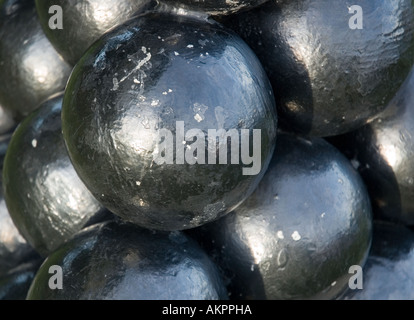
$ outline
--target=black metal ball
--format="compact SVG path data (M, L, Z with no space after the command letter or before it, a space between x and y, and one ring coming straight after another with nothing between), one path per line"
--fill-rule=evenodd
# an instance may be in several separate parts
M42 102L50 96L63 90L72 68L60 57L47 38L40 25L36 11L34 1L22 0L6 0L1 3L0 12L0 105L12 114L16 121L20 120L36 108Z
M192 239L177 231L172 233L151 231L128 223L120 222L107 222L85 229L69 242L48 257L39 270L26 297L30 300L109 300L208 300L227 299L227 292L216 267L203 250ZM51 290L49 283L50 276L49 269L53 265L60 266L62 270L62 290Z
M414 3L410 0L370 0L359 3L361 11L354 9L355 1L331 0L293 0L277 2L272 1L257 9L239 15L229 23L246 41L253 49L263 64L273 85L281 123L286 130L292 130L304 134L323 137L341 134L357 129L382 112L396 93L408 74L414 61Z
M414 233L409 229L401 225L391 223L382 221L374 221L373 238L372 248L362 273L361 281L362 287L348 290L341 300L410 300L414 300L414 272L412 266L414 262Z
M46 256L57 248L92 219L101 214L104 209L87 189L77 175L68 156L61 131L61 119L62 93L44 102L40 108L32 113L22 121L14 133L6 153L3 171L3 180L4 196L11 218L22 235L41 255Z
M129 21L107 33L88 50L74 69L65 93L62 112L63 133L71 159L78 174L95 197L112 212L129 221L148 228L171 231L196 227L225 215L242 202L255 188L265 172L275 146L277 119L272 89L264 70L253 52L236 34L216 23L175 15L151 13ZM222 137L219 145L209 130L221 130L236 133L229 144ZM253 163L243 160L243 149L252 151ZM224 164L219 164L219 159L224 155ZM247 136L250 144L241 142Z
M107 31L111 28L125 21L134 15L144 12L152 6L152 0L77 0L73 1L61 0L35 0L40 22L46 35L56 49L66 61L73 65L77 63L87 49L91 45ZM63 18L60 26L58 19ZM58 10L53 6L59 6Z
M349 269L352 265L364 265L371 244L372 228L372 221L370 201L362 180L346 158L336 149L319 137L307 140L289 135L281 134L278 138L276 150L268 170L254 193L232 213L217 221L189 231L206 249L220 266L229 281L229 291L231 299L332 299L342 294L348 285Z

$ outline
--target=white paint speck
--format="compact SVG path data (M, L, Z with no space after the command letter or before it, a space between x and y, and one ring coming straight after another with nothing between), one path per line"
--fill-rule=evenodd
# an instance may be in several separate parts
M291 236L294 241L298 241L301 239L301 235L297 232L299 231L294 231Z
M186 143L186 141L182 141L182 144L185 145Z
M117 78L113 78L113 86L112 90L114 91L118 90L119 86L119 82Z
M133 82L137 84L140 84L140 81L138 79L134 79Z
M103 194L100 196L104 197L106 195Z
M33 148L36 148L37 146L37 141L38 140L34 139L33 138L32 143Z
M189 49L194 48L194 45L190 44L186 46L188 47L186 48L191 48Z
M161 94L166 95L169 93L165 91Z
M179 56L180 54L178 52L174 51L175 56Z
M170 93L174 91L172 89L168 89L169 94Z
M331 283L331 286L335 286L337 282L335 281Z
M136 185L139 186L141 185L141 182L140 181L136 181Z
M154 100L151 102L151 106L155 106L159 105L160 100L159 102L159 100Z
M321 215L321 218L324 218L326 214L324 211Z
M194 119L198 122L200 122L204 119L197 113L194 117Z
M284 236L283 231L277 231L277 237L280 239L284 239Z
M251 271L253 272L255 268L253 263L251 266Z

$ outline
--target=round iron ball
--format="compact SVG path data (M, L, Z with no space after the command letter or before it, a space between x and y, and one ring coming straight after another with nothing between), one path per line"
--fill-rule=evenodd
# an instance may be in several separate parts
M359 128L384 110L406 78L414 62L414 3L410 0L367 0L357 5L356 1L332 0L291 0L289 1L270 1L259 8L238 15L228 23L240 34L256 53L263 64L273 85L280 118L280 125L286 130L308 135L324 137L342 134Z
M0 105L12 115L17 123L37 107L50 96L63 90L71 71L71 67L66 63L56 51L45 35L39 22L34 2L30 0L6 0L1 3L0 12Z
M305 139L286 134L280 134L274 156L267 172L254 193L232 213L217 221L189 231L210 254L221 268L229 283L228 289L231 299L287 300L294 299L333 299L341 295L348 286L348 282L352 274L347 273L352 265L364 265L370 248L372 233L372 213L368 194L362 180L346 158L337 150L321 138Z
M74 167L82 180L91 192L105 207L122 218L146 228L171 231L196 227L225 215L239 205L255 188L265 172L275 146L277 119L273 93L268 79L258 59L244 41L233 32L212 21L160 13L150 13L131 20L107 33L88 50L74 69L65 93L62 112L63 135ZM226 134L231 135L231 142L226 141ZM250 150L251 162L245 156Z
M114 221L95 225L80 232L72 240L50 255L40 268L32 284L27 296L28 300L209 300L228 299L226 290L217 268L202 249L191 239L182 233L177 231L172 233L151 231L128 223ZM50 278L49 268L53 265L62 267L62 290L51 290L48 283Z
M80 59L86 50L109 29L125 21L135 15L144 12L153 6L153 1L147 0L74 0L69 1L65 0L36 0L36 6L40 22L47 37L56 49L69 64L75 65Z
M44 102L41 106L22 121L12 136L5 158L3 172L3 184L5 201L12 220L26 241L36 249L42 256L46 256L55 250L90 221L103 213L104 209L83 184L77 175L68 156L61 131L61 110L63 94L59 94Z

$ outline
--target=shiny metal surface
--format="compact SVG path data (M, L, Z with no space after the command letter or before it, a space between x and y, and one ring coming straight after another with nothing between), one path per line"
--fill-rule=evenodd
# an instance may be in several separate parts
M340 137L344 141L339 146L352 160L364 179L371 195L374 212L379 219L384 219L409 225L414 225L414 101L414 68L409 77L387 108L378 118L354 133Z
M309 140L283 134L278 136L276 150L268 171L253 194L233 212L217 221L189 231L209 252L223 270L229 282L230 299L333 299L343 292L348 285L350 265L364 265L370 247L372 234L372 214L368 195L362 180L346 158L336 149L320 138Z
M348 8L356 4L355 1L331 0L293 0L276 2L271 1L260 8L241 14L229 24L240 34L253 49L262 62L272 82L282 126L286 129L314 136L332 136L355 130L383 111L408 75L414 60L414 3L410 0L369 0L359 4L363 10L363 30L354 30L349 27L349 21L353 15L349 13Z
M42 102L50 96L64 89L71 70L70 66L64 62L50 43L43 32L37 16L34 1L22 0L5 0L0 7L0 104L4 109L9 110L18 121L35 109Z
M197 20L187 17L164 14L149 14L130 21L106 34L90 48L76 67L69 81L63 102L62 117L63 134L75 169L88 188L100 202L112 212L127 220L148 228L173 231L195 227L218 218L231 211L253 191L265 172L275 146L277 119L273 95L270 83L254 53L236 34L216 23ZM179 139L176 130L177 121L184 121L185 131L198 128L207 137L209 129L239 130L248 128L251 146L253 129L261 130L261 141L260 172L256 175L243 175L243 168L252 165L244 165L241 160L236 164L200 164L177 164L175 150L172 164L156 164L153 157L158 154L158 141L161 128L172 132L174 140ZM182 141L187 151L191 149L190 140ZM208 137L202 150L208 155ZM230 156L230 143L226 154Z
M4 163L3 174L3 185L6 204L14 223L22 235L41 255L46 256L57 248L85 225L92 218L99 213L103 208L90 193L78 177L69 159L61 132L61 114L62 94L47 101L37 110L23 120L15 132L9 145Z
M16 124L16 122L13 117L13 115L11 111L4 108L0 105L0 135L3 135L11 131L15 128Z
M202 249L192 240L180 232L169 233L152 231L140 228L128 223L110 222L96 225L86 229L59 250L49 256L38 272L28 294L28 300L48 299L73 300L205 300L227 299L227 293L216 267ZM50 265L58 265L62 267L63 281L63 290L50 290L48 283L49 276L48 272Z
M362 290L348 290L346 294L341 300L414 300L414 272L412 267L414 263L414 233L409 229L403 226L387 222L376 221L374 224L372 248L363 271L363 286Z
M264 3L269 0L200 0L157 0L161 4L159 7L163 7L162 5L166 5L176 10L188 10L201 11L214 16L220 16L233 14L244 10L248 10L258 6Z
M73 0L69 1L65 0L36 0L36 6L40 21L44 30L48 38L63 58L71 64L75 65L89 46L108 30L118 24L122 23L136 14L142 13L152 6L152 0ZM52 16L49 12L49 8L54 5L62 7L63 29L49 29L49 20Z
M9 271L7 275L0 276L0 300L25 300L27 296L28 291L33 280L42 262L42 259L33 259L26 262Z
M0 176L0 277L2 277L13 268L37 255L33 248L31 247L21 235L15 226L9 214L4 198L3 189L1 183L2 180ZM0 170L2 170L4 157L12 135L10 134L0 136Z

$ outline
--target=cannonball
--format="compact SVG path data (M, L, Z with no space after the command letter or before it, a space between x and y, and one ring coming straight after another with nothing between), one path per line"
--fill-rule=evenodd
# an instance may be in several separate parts
M257 9L238 15L229 23L245 40L253 49L262 62L273 85L280 118L280 124L285 130L298 132L307 135L324 137L342 134L357 129L382 112L405 80L414 62L414 3L410 0L369 0L361 2L346 0L291 0L289 1L271 1Z
M124 219L146 228L171 231L196 227L225 215L236 207L251 194L263 176L275 146L277 119L273 93L268 79L256 55L239 36L215 22L163 13L150 13L131 20L107 33L88 50L74 69L65 93L62 112L63 135L73 164L79 176L94 196L109 210Z
M12 136L5 158L3 172L3 184L5 201L12 220L21 234L42 256L46 256L55 250L90 221L100 215L105 210L83 184L77 175L72 165L67 152L61 131L61 119L62 93L44 102L41 106L22 121Z
M47 38L43 31L38 18L34 2L30 0L6 0L1 2L0 11L0 105L12 115L17 123L37 107L42 102L50 96L63 90L72 68L61 58Z
M192 240L181 232L177 231L172 233L152 231L138 227L129 223L113 221L95 225L82 231L71 240L49 256L40 268L30 288L27 298L32 300L208 300L227 299L227 292L216 267L203 250ZM48 270L53 266L61 268L61 272L56 271L55 276L62 276L59 290L50 289L49 282L51 275ZM57 277L55 282L53 278L51 283L59 284Z
M206 249L221 268L229 283L228 289L231 298L235 300L249 300L333 299L339 296L347 289L351 275L348 270L354 265L364 266L370 248L372 235L372 213L368 194L360 176L345 157L331 145L321 138L304 138L280 133L276 150L268 170L254 193L233 212L219 220L189 231Z
M79 60L87 49L91 45L109 29L125 21L135 15L143 12L150 8L152 1L148 0L74 0L69 1L65 0L35 0L40 22L47 37L56 49L69 64L75 65Z

